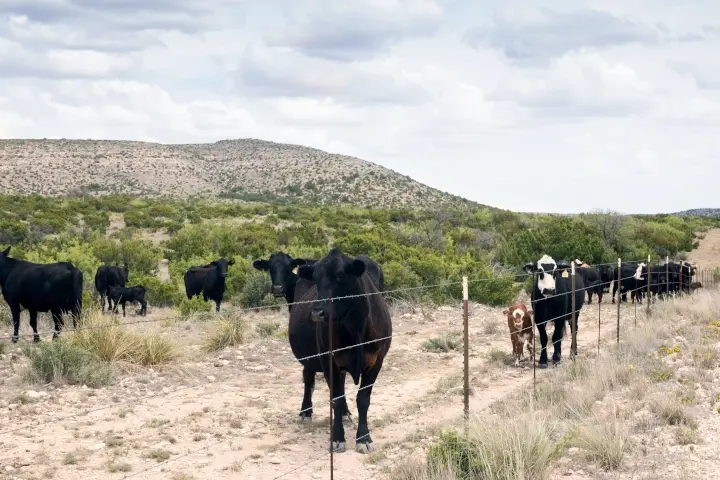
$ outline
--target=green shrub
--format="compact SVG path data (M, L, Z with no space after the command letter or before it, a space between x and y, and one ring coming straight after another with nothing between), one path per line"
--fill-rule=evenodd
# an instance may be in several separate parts
M111 366L101 360L98 356L79 346L73 344L64 339L60 339L55 341L43 342L36 346L27 345L24 350L30 361L31 374L34 378L43 383L61 383L86 385L92 388L96 388L110 384L113 378L113 372Z
M184 299L186 299L186 295L177 282L173 280L169 282L163 282L156 277L146 276L131 275L127 284L128 286L143 285L146 289L146 300L148 304L157 307L171 307L176 305Z
M258 273L249 277L243 289L241 296L244 307L253 308L262 307L266 296L268 294L270 287L270 281L266 273Z
M189 316L198 312L209 312L213 310L214 302L209 300L207 302L203 300L202 296L196 296L191 299L184 298L180 301L178 305L178 309L181 315L185 317Z

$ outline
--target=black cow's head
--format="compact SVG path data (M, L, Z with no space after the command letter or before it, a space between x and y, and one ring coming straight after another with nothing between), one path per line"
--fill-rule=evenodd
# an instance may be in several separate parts
M534 283L542 295L546 297L554 295L556 290L555 274L558 268L568 268L571 266L565 262L560 265L551 257L548 255L544 255L535 263L527 263L523 268L524 271L529 274L537 274L537 277Z
M309 263L304 259L300 258L293 259L289 254L280 251L271 254L268 260L258 259L253 262L253 267L260 271L270 272L271 284L271 292L275 297L280 297L285 295L290 287L297 279L296 271L299 266Z
M312 320L318 324L326 322L329 315L332 315L334 332L344 332L337 338L344 338L348 344L342 347L361 344L364 337L367 323L370 312L370 302L367 296L358 296L367 292L362 288L363 282L360 278L366 270L366 265L364 261L358 258L351 258L345 255L337 248L333 248L326 256L313 265L303 265L298 268L298 276L304 279L314 281L317 286L318 300L313 309L311 315ZM363 346L357 346L349 356L347 369L357 386L363 365ZM328 300L332 294L332 302Z
M298 276L305 279L316 283L318 292L318 302L312 312L312 319L317 322L326 321L328 314L328 308L332 308L333 319L341 322L350 312L349 310L358 306L354 299L344 299L327 302L330 295L334 298L362 294L360 278L366 270L366 263L357 258L351 258L345 255L337 248L333 248L324 258L312 265L303 265L298 268ZM367 315L360 314L359 317L365 318Z
M223 278L227 277L228 273L229 266L234 265L234 260L228 260L223 257L217 260L213 261L208 265L211 267L217 267L218 275Z
M5 259L9 258L9 253L11 248L9 245L6 249L1 252L0 253L0 270L5 264Z

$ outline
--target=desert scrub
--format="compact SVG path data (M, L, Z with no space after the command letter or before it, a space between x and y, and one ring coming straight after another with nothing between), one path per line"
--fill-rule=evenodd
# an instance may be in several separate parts
M129 330L125 327L117 324L114 319L106 320L99 314L98 316L88 318L91 328L74 332L70 338L72 343L96 355L101 359L107 362L122 362L147 366L157 365L169 362L178 356L179 352L176 346L172 341L156 332L149 332L137 333Z
M629 451L631 445L629 428L624 420L613 414L607 418L597 415L588 419L586 424L577 427L572 443L584 451L587 456L605 470L616 470L621 466L624 455Z
M248 334L248 326L246 320L240 315L236 313L232 314L225 314L213 320L213 329L205 338L203 346L207 352L212 352L221 350L227 347L239 345L246 341Z
M429 351L435 351L448 352L454 350L459 350L462 346L462 342L460 339L460 335L456 333L449 333L442 337L431 338L423 343L424 348Z
M196 296L190 299L184 297L179 303L177 307L181 316L186 318L198 313L210 313L214 306L214 302L209 300L207 302L203 300L202 296Z
M109 385L113 379L113 371L111 366L94 353L72 343L65 339L60 339L49 342L43 342L38 345L25 345L25 353L30 361L30 367L29 374L30 380L34 380L44 383L68 384L73 385L77 384L95 388Z
M549 417L538 412L532 414L512 417L495 416L478 418L472 425L467 437L451 431L442 434L438 443L430 447L427 458L427 469L431 471L451 471L460 479L479 478L494 480L502 480L518 478L529 478L540 479L545 478L553 461L557 459L561 452L556 445L558 434L557 425L550 421Z
M672 347L669 347L665 345L661 345L658 349L658 353L662 355L666 355L679 354L681 350L680 346L676 345Z

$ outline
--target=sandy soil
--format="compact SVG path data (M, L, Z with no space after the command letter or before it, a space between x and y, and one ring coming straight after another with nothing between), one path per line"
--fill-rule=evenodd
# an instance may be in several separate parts
M328 389L320 375L314 395L315 409L312 424L295 422L302 398L301 368L294 358L285 339L265 338L209 356L200 355L199 346L210 325L204 322L160 323L131 326L132 330L158 329L186 347L184 358L159 369L141 369L121 376L113 386L95 390L76 386L26 385L22 377L24 359L17 346L9 346L0 363L0 478L104 479L127 478L189 479L193 478L298 479L329 479L328 428ZM380 478L394 460L406 456L433 439L437 425L456 421L462 413L462 352L437 353L424 350L424 341L462 330L461 308L445 306L432 312L394 313L393 322L396 335L372 396L368 419L376 451L369 456L354 452L355 426L345 425L349 451L335 455L335 478ZM489 360L511 354L512 350L502 309L470 304L472 411L481 411L500 398L522 388L531 388L533 372L530 361L518 368ZM595 355L598 336L598 304L584 305L578 334L580 355ZM616 307L605 300L601 307L602 335L606 341L615 341ZM286 325L285 311L248 314L249 323L274 321ZM358 418L354 400L357 388L349 380L345 385L354 422ZM635 314L633 304L622 304L621 322L632 322ZM173 312L153 309L148 318L165 318ZM569 334L563 343L566 359L569 352ZM548 372L537 369L538 379ZM29 331L25 319L22 330Z
M720 229L712 229L705 234L705 238L700 241L699 247L688 255L688 260L695 263L702 268L716 268L720 267Z

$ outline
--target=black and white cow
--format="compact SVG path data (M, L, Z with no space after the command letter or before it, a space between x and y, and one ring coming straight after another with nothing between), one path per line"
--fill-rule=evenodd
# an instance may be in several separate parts
M565 322L570 322L572 315L572 288L570 274L571 265L563 261L557 263L550 255L543 255L536 263L528 263L522 268L526 272L534 275L531 297L532 306L541 346L539 362L539 368L547 368L548 360L546 347L548 340L546 325L550 321L554 323L552 365L557 365L561 360L561 345ZM585 295L583 276L575 274L575 315L576 319L575 330L577 330L580 311L584 303Z

